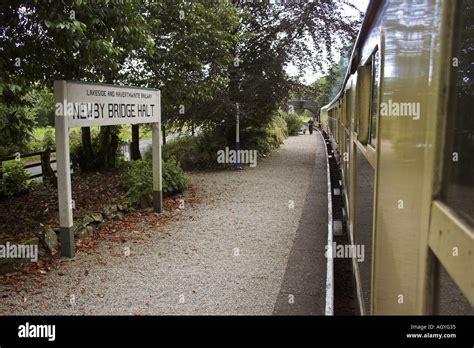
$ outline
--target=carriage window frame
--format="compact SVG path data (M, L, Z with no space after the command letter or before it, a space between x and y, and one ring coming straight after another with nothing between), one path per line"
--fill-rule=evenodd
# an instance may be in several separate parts
M356 118L356 127L357 139L360 144L365 146L370 145L371 150L375 150L375 144L370 140L374 129L376 132L378 128L379 108L380 97L381 75L382 68L381 66L382 54L379 48L380 44L376 44L368 55L364 60L362 64L358 67L357 72L356 97L356 109L357 113ZM374 88L374 56L378 53L378 61L377 59L379 77L376 88ZM375 127L371 127L372 117L374 106L374 95L375 89L377 92L377 99L375 103L377 106L375 112Z
M452 116L454 111L453 107L457 100L456 92L454 86L457 80L457 72L448 68L444 74L448 84L446 88L451 92L444 94L440 102L440 111L438 116L442 123L446 123L441 127L437 136L445 142L440 146L444 147L440 159L442 169L441 174L435 185L437 194L433 198L431 206L430 219L428 235L428 245L435 258L435 265L439 262L469 302L474 306L474 294L472 268L468 266L472 263L472 253L474 249L474 229L471 223L445 199L446 189L449 179L449 169L447 165L452 157L452 151L450 143L454 134L450 129L455 122ZM452 13L448 14L449 20L446 20L449 24L451 34L446 39L447 50L451 52L450 59L456 56L460 38L459 31L462 25L459 20L453 21L462 17L463 11L458 2L449 5ZM439 286L439 278L435 271L433 280L435 288ZM437 290L435 290L434 296L433 309L436 315L437 307L436 302ZM457 256L453 258L453 247L457 247L460 251ZM448 43L452 41L452 46Z
M459 54L462 50L461 41L463 33L462 28L469 27L462 24L461 18L465 20L464 10L459 8L456 11L460 14L457 18L461 17L455 26L453 32L453 44L451 52L451 61L456 57L458 60L458 66L452 68L449 83L449 88L450 92L447 96L447 110L450 117L447 118L446 123L445 145L443 163L443 173L441 183L441 195L440 200L454 211L467 225L471 227L474 234L474 218L468 210L462 209L467 205L462 202L456 202L455 196L461 192L454 192L454 185L461 181L460 173L465 172L458 167L455 175L455 167L463 164L465 157L469 156L469 142L458 139L467 133L472 132L467 137L474 136L473 129L457 129L460 119L466 120L466 114L471 115L468 111L470 105L460 106L465 100L461 99L458 92L460 80L460 72L462 59ZM471 66L474 62L465 62L463 66ZM472 168L472 162L464 165L468 168ZM469 128L468 122L464 122L464 127ZM454 153L457 157L457 161L453 161ZM464 178L470 183L469 179ZM474 181L471 185L474 186Z
M368 135L367 144L376 149L376 147L378 132L379 110L381 74L381 55L378 46L376 46L370 56L370 102L368 120Z

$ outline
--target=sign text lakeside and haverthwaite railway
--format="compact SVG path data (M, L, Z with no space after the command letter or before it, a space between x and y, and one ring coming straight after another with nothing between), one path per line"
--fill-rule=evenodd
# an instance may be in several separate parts
M79 82L67 82L65 99L55 104L55 111L57 116L61 115L68 118L68 128L102 125L130 124L147 123L156 123L160 122L159 98L159 91L151 89L141 89L116 86L87 84Z

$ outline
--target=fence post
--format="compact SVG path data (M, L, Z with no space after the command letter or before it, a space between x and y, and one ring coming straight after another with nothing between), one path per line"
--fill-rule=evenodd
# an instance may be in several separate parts
M43 181L47 181L51 184L55 186L57 186L57 179L51 166L50 157L51 153L51 149L49 147L40 155L41 159L41 166L43 177Z

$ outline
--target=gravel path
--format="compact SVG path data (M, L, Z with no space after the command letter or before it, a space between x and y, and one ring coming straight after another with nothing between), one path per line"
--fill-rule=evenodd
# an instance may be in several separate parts
M63 267L43 276L47 284L41 288L27 282L22 293L10 293L0 301L0 314L110 314L114 315L201 314L272 314L281 286L289 255L300 219L314 163L316 136L305 135L287 139L282 147L265 160L260 160L256 168L247 168L240 172L228 171L191 174L192 181L203 201L185 208L178 218L163 226L151 229L144 240L124 244L103 240L91 254L80 252ZM131 254L127 257L120 253L124 246L129 246ZM75 296L75 304L70 304L71 295ZM101 264L100 259L108 260L106 264Z

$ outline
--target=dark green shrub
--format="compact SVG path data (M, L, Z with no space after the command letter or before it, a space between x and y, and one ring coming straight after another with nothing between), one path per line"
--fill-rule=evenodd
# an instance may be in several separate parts
M288 133L290 136L294 136L298 135L299 130L303 127L304 124L299 116L293 113L289 113L291 114L285 114L284 117L288 127Z
M275 129L280 137L281 139L281 143L287 136L288 138L288 127L287 123L283 117L279 115L275 115L273 119L271 124L271 128Z
M183 169L190 169L196 166L200 160L199 147L199 141L197 137L187 136L183 136L172 140L166 143L163 147L163 159L166 160L173 158L179 161Z
M127 190L128 200L133 204L137 205L144 201L148 202L152 202L153 185L152 168L151 162L143 160L129 162L124 164L123 169L122 176L121 176L123 184Z
M85 158L84 154L81 140L73 140L75 141L70 141L70 160L72 164L73 169L76 170L80 168L80 167L84 167L86 159Z
M173 159L179 162L181 167L185 170L196 170L203 169L222 168L223 166L217 162L217 152L225 148L226 144L225 137L216 131L209 131L194 137L192 136L182 136L167 142L162 149L163 160L167 161ZM150 160L152 156L151 146L145 151L144 158Z
M186 188L188 183L188 179L180 165L177 161L173 159L166 160L168 161L163 161L162 168L162 172L163 184L162 182L163 189L163 193L169 195L183 192Z
M44 150L43 144L42 141L34 139L30 141L29 141L27 145L26 153L40 152Z
M288 129L286 121L282 116L276 115L266 128L248 128L243 130L241 136L243 149L257 150L259 155L267 154L280 146L288 135Z
M166 143L163 147L162 151L164 160L176 159L184 170L220 169L232 167L232 164L221 164L217 162L218 151L223 150L228 146L230 150L235 149L235 143L229 143L221 129L218 128L213 130L207 130L195 137L189 136L182 136ZM259 155L267 154L272 150L280 146L288 135L287 124L283 117L276 115L271 121L267 127L256 128L252 127L243 128L240 130L241 150L257 150ZM148 148L144 155L144 158L150 160L152 155L151 148Z
M74 170L82 169L89 170L100 167L98 158L98 154L100 146L100 139L97 130L91 130L91 141L93 152L93 157L92 161L86 156L84 150L83 151L82 139L80 131L77 133L74 131L71 132L70 139L70 160L72 164Z
M130 202L137 205L151 205L153 192L152 162L148 160L138 160L136 161L127 162L123 164L122 180L123 184L127 190L127 195ZM164 195L170 195L184 191L187 187L188 179L179 165L175 160L170 160L168 161L163 161L162 174L163 181L162 185Z
M3 169L3 174L1 180L0 190L0 194L4 196L11 197L24 193L26 193L29 189L29 184L28 182L30 174L24 167L24 161L13 161L4 164Z
M42 142L43 149L50 148L52 148L51 149L55 147L55 134L53 129L49 129L45 131L44 136Z

